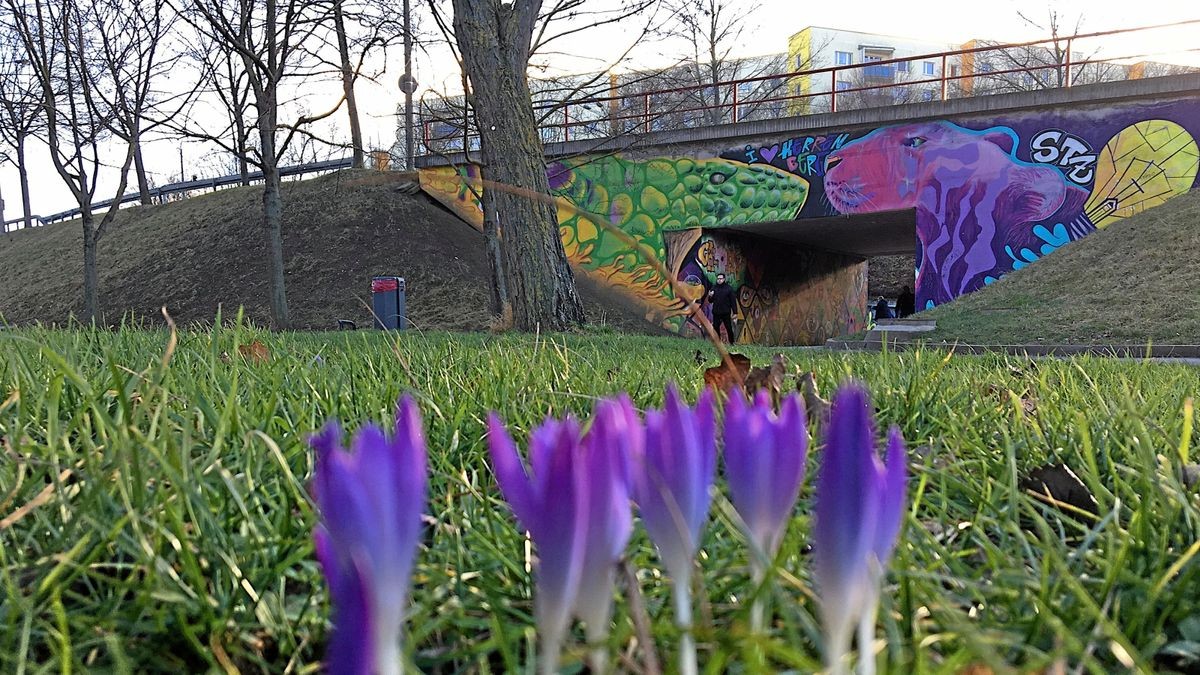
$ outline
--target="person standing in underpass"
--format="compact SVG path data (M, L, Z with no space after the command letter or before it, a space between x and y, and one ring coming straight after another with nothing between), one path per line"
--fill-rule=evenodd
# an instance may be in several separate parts
M736 307L736 294L733 288L727 283L725 274L721 273L716 276L716 285L709 291L708 295L712 310L712 319L715 330L719 338L722 325L726 330L726 339L728 343L734 343L735 337L733 329L732 316L733 312Z
M896 305L896 318L904 318L913 314L915 310L915 297L911 288L906 284L897 298Z

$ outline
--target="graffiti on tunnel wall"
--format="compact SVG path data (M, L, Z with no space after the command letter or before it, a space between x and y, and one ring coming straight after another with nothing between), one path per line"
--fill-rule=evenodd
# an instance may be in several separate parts
M698 332L698 324L689 318L691 306L705 295L718 269L729 274L744 301L739 303L742 341L759 341L761 333L756 327L768 325L767 316L778 306L777 297L768 291L757 292L756 280L764 278L760 254L752 260L734 240L718 241L711 237L703 238L700 233L734 225L795 219L808 197L809 183L805 178L762 163L758 165L725 159L657 158L643 161L607 156L556 162L546 167L550 186L558 202L558 221L564 248L576 271L637 300L646 310L646 318L679 333ZM421 170L422 188L479 229L483 219L479 198L479 167L473 166ZM636 247L580 214L594 214L633 238ZM810 332L836 334L844 325L823 324ZM822 315L853 314L853 309L835 310L831 305ZM661 273L659 264L665 265L668 275ZM838 293L830 291L828 302Z
M930 307L978 289L1094 231L1187 191L1195 185L1200 158L1194 138L1200 130L1200 107L1193 100L1086 112L1033 112L1009 118L961 122L945 120L896 125L853 133L789 139L779 144L748 146L722 156L769 164L810 179L812 195L799 217L914 209L917 229L916 288L919 306ZM783 156L785 147L812 148L810 153L791 163Z
M914 244L918 307L929 307L981 288L1083 236L1189 190L1195 185L1200 161L1195 139L1200 133L1200 101L1183 99L1160 103L1110 105L1097 109L1029 111L1005 116L938 120L775 139L731 149L715 158L600 156L557 161L547 167L549 184L559 204L558 220L564 246L577 271L642 303L648 318L680 333L697 330L689 308L707 292L719 270L729 275L738 291L743 341L808 343L861 328L865 313L865 267L858 260L816 251L789 251L723 228L747 224L897 210L915 212L917 240ZM470 222L482 227L477 166L422 170L422 188ZM580 215L591 213L633 238L635 247Z

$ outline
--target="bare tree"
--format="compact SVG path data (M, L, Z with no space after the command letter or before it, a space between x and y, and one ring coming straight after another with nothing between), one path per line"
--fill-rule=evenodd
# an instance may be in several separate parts
M1085 52L1071 38L1080 32L1085 17L1078 15L1071 26L1066 25L1067 19L1058 10L1049 9L1045 23L1019 12L1018 16L1028 25L1051 34L1046 43L1026 46L1009 47L997 42L975 41L972 46L995 48L963 56L964 78L962 84L963 93L970 95L1040 90L1065 87L1069 84L1078 85L1125 79L1125 69L1121 65L1097 59L1095 51Z
M104 104L100 91L110 91L124 84L108 80L110 72L96 66L92 58L97 48L97 23L104 11L95 7L83 8L73 0L4 0L11 14L40 89L46 127L46 140L55 169L70 190L79 207L84 243L84 321L95 320L99 311L97 246L118 210L114 204L97 222L93 201L101 172L109 166L105 159L114 149L124 153L117 171L117 195L124 194L135 152L133 144L112 137L113 111Z
M337 69L341 80L348 118L353 168L365 167L365 149L355 88L359 79L365 78L373 81L386 71L387 49L403 37L406 29L403 19L404 9L391 0L330 0L336 46L336 63L328 61L324 49L317 52L318 57ZM372 61L371 56L381 52L384 58L376 62L381 64L370 73L365 70L366 65Z
M689 88L679 96L682 109L691 109L688 118L701 118L705 124L715 125L746 118L739 113L758 110L753 101L773 98L785 90L785 81L772 77L787 71L788 59L786 53L756 58L734 58L733 50L745 44L752 28L750 21L754 11L753 6L728 0L668 0L667 5L668 15L674 18L664 29L664 35L689 45L690 49L686 63L681 67L662 71L662 80L674 86ZM723 84L734 80L751 80L740 85Z
M533 105L528 74L534 53L549 57L551 45L597 26L622 22L655 4L658 0L630 0L616 7L587 0L557 0L546 7L541 0L452 0L453 20L446 22L436 0L427 0L436 22L457 52L464 75L465 98L479 134L484 178L549 197L543 150ZM498 250L492 285L508 298L502 312L511 315L515 328L558 330L582 324L585 317L558 230L556 210L550 203L485 188L482 201L489 250Z
M93 33L96 44L93 58L107 85L95 87L95 96L109 112L109 130L117 137L131 145L134 153L134 168L141 204L151 204L150 188L143 157L143 139L157 128L167 123L195 91L191 89L171 94L164 93L155 88L161 79L176 67L180 59L180 53L168 53L167 41L173 29L177 16L164 0L93 0L88 11L92 16ZM165 110L168 104L181 101L172 111ZM146 122L152 114L155 120Z
M251 129L247 122L251 120L250 101L251 91L248 76L241 58L227 42L192 47L189 53L202 74L197 86L209 101L215 100L228 124L224 129L210 130L208 135L219 136L225 139L219 146L234 157L234 170L239 174L242 185L250 185L250 169L247 157L251 154ZM182 174L179 180L187 180Z
M189 21L205 39L224 46L239 60L251 93L255 121L244 126L257 130L257 148L239 147L228 144L225 134L205 133L203 121L195 120L183 132L219 144L261 169L263 176L263 228L266 236L272 322L276 329L287 329L289 322L285 285L282 229L283 205L279 167L289 144L297 134L305 136L304 126L332 116L341 107L343 96L326 112L310 115L300 113L294 123L281 123L279 119L286 94L285 82L290 79L309 77L320 71L312 56L312 50L327 39L326 26L331 17L330 5L312 0L192 0Z
M542 146L539 140L527 77L530 55L542 3L538 0L453 0L454 32L470 84L474 111L481 130L481 147L486 175L492 181L550 195ZM514 325L521 330L559 330L582 324L586 319L559 233L553 205L497 190L483 205L491 208L497 225L505 278Z
M26 152L27 144L43 129L41 97L42 91L35 77L23 43L14 25L6 23L0 25L0 141L13 152L0 154L0 164L10 163L17 169L21 193L23 227L32 227L29 178Z

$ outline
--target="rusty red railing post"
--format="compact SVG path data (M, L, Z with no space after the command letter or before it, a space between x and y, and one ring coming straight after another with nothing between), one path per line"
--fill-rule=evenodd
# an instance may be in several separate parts
M948 65L947 57L944 53L941 58L941 70L940 74L941 80L941 100L946 102L948 93L947 70Z
M837 90L837 76L838 70L835 69L830 71L831 79L831 90L830 94L831 104L831 112L837 112L836 94Z
M1072 59L1071 51L1072 39L1067 37L1066 42L1065 67L1064 82L1064 86L1069 89L1072 85L1071 69Z
M563 137L565 142L569 142L570 138L569 136L570 128L569 107L569 103L565 104L563 109L564 113Z
M740 87L739 83L736 82L731 85L733 89L732 96L732 110L731 117L732 123L737 123L739 120L738 108L739 102L739 91Z

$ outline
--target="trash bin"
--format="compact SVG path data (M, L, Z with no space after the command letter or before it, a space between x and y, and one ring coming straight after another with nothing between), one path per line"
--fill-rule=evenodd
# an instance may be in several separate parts
M408 326L406 314L406 289L404 277L374 277L371 282L372 304L375 327L379 329L390 330L405 330Z

